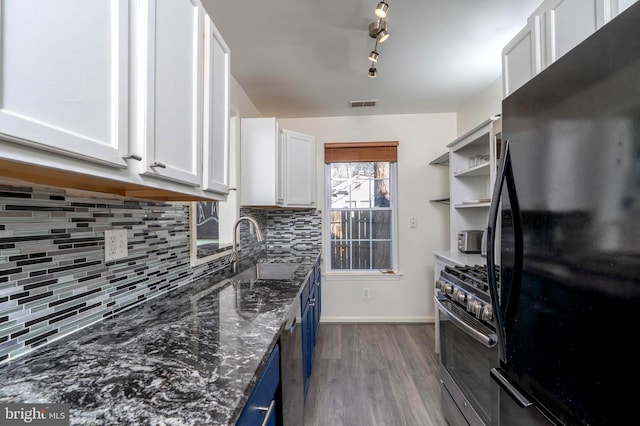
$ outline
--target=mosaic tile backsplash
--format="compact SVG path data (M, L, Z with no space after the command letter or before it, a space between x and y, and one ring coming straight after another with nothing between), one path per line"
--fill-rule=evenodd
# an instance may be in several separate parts
M190 268L189 245L189 205L114 199L84 198L69 195L63 190L0 185L0 363L27 353L40 346L192 281L229 266L227 256L194 268ZM266 232L268 256L277 256L283 247L299 251L300 256L319 249L321 242L321 216L315 211L270 211L254 209L241 209L241 215L254 215ZM104 263L104 231L109 229L127 229L128 257ZM243 256L253 255L260 248L246 226L240 226L240 238Z
M267 255L274 257L284 253L292 252L302 257L318 252L321 248L322 217L320 212L316 210L263 210L243 208L240 213L257 217L261 226L266 229Z

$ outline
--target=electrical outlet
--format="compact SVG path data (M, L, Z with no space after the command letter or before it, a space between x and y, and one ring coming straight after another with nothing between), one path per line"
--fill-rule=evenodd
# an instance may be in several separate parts
M409 227L412 228L417 228L417 217L410 217L409 220Z
M365 299L369 299L370 297L370 288L362 288L362 298Z
M122 258L127 257L128 253L127 240L127 229L119 229L117 230L105 230L105 262L116 260Z

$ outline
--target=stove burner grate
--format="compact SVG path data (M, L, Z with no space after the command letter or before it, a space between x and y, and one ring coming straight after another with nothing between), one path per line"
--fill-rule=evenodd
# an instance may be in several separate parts
M473 286L481 291L485 293L489 292L488 284L487 269L487 265L477 265L473 266L457 266L453 267L447 266L445 268L445 272L461 281ZM499 267L496 265L496 276L499 280Z

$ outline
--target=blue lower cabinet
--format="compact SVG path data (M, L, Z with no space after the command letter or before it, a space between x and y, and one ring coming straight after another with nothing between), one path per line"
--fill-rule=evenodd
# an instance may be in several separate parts
M275 426L278 408L276 391L280 382L280 352L279 345L276 344L267 362L254 390L248 400L236 426Z
M321 305L322 301L321 292L321 282L320 265L316 264L314 272L314 281L312 284L315 288L315 295L314 316L314 343L317 339L320 319L321 313Z
M303 371L304 395L306 401L309 380L311 375L318 333L321 308L321 300L320 273L319 264L316 264L305 285L301 294L301 321L302 337Z
M302 343L303 378L304 390L304 398L306 399L308 389L309 379L311 373L312 359L312 342L313 338L312 319L312 312L307 304L301 315Z

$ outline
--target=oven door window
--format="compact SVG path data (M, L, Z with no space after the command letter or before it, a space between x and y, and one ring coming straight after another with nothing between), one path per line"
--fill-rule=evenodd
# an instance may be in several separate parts
M498 358L497 345L491 348L484 345L471 337L454 323L445 312L440 311L441 362L481 419L487 425L491 424L491 388L490 369L496 366Z

